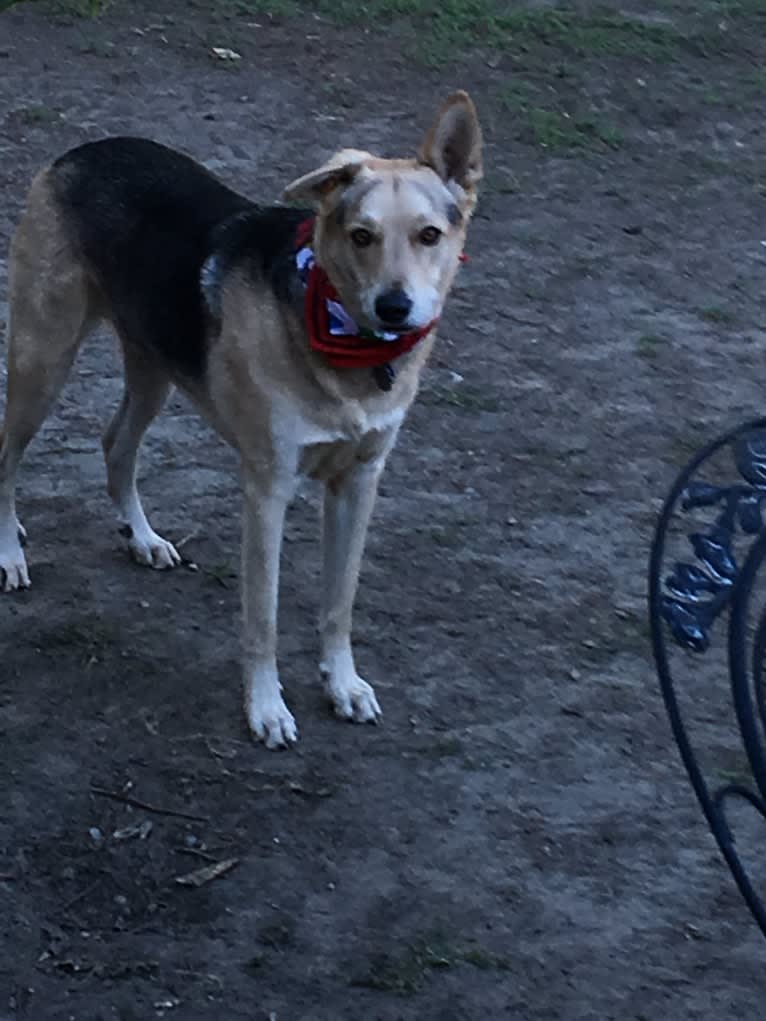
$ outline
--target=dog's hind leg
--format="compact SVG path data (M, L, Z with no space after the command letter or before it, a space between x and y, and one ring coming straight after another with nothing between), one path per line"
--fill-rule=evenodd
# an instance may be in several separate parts
M84 269L69 245L42 175L31 189L27 210L19 225L12 244L9 271L8 373L4 424L0 440L0 592L29 587L30 581L21 542L25 534L16 516L15 495L17 470L26 447L39 429L63 386L81 341L95 316L92 289Z
M158 569L172 568L181 562L181 558L171 543L164 539L151 528L144 511L136 484L138 450L144 433L163 406L171 385L168 375L154 357L123 340L123 349L125 373L125 389L120 405L103 437L103 446L107 470L108 490L118 512L121 533L126 537L131 556L139 563Z

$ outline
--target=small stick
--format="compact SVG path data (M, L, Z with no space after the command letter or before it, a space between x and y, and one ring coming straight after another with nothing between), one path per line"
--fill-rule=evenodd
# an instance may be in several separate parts
M90 789L92 793L112 799L139 808L148 812L160 815L175 817L197 822L209 822L208 818L175 810L154 806L128 795L112 791L93 785L92 784Z
M216 863L219 861L215 856L194 848L184 847L178 847L174 849L177 853L187 854L198 857L211 863Z
M63 912L67 912L77 903L86 897L98 887L102 881L101 876L93 883L89 885L75 896L65 903L60 910Z
M174 544L176 549L180 549L200 534L201 529L197 527L185 536L180 540Z

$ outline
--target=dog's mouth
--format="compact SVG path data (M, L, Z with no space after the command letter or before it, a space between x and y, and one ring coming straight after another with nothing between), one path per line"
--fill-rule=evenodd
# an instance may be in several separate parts
M377 328L377 332L384 335L389 334L400 336L409 332L415 328L412 324L408 323L398 324L395 325L380 321Z

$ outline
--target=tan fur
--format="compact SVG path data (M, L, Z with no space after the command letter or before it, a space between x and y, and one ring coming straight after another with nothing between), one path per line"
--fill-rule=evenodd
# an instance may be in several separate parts
M279 560L285 511L301 473L324 480L322 605L320 614L321 672L338 715L359 721L376 721L380 712L373 690L355 671L350 639L352 610L367 528L381 471L418 384L419 374L433 344L433 334L396 363L397 379L389 393L377 389L368 370L334 370L307 346L301 315L281 305L271 291L234 271L224 280L220 334L212 341L204 383L194 384L171 376L172 368L123 341L126 378L125 396L103 439L110 493L126 526L132 555L152 567L171 567L180 560L172 545L153 532L146 520L135 485L137 451L144 430L161 407L171 383L182 384L203 414L240 455L244 491L243 580L245 700L250 727L271 748L296 740L296 725L282 698L276 663L276 628ZM413 326L423 326L438 316L456 271L481 172L481 137L473 105L463 92L449 98L415 160L386 160L355 150L344 150L288 187L286 195L313 203L318 211L314 250L352 315L362 324L376 328L375 300L390 287L402 287L413 297ZM34 182L11 249L8 395L0 457L0 587L7 591L29 585L14 504L15 474L21 455L55 400L83 336L98 318L110 319L110 311L68 242L44 171ZM357 228L374 233L375 243L360 249L350 237ZM443 232L438 244L426 247L419 239L426 226Z

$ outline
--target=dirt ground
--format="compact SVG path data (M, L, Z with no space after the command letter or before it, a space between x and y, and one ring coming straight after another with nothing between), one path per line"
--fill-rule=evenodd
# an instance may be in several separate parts
M472 91L485 124L487 177L462 273L420 396L387 471L370 538L356 620L358 657L385 710L378 729L337 723L322 700L316 668L317 496L307 488L289 517L281 606L282 675L303 736L294 752L271 754L247 739L240 707L237 582L239 502L235 458L178 397L146 438L142 486L156 525L200 567L157 574L127 562L105 493L99 436L122 390L112 340L94 337L23 466L19 507L28 531L32 590L0 601L0 1018L142 1021L147 1018L357 1021L500 1019L663 1021L670 1018L760 1021L764 1014L764 944L714 846L677 759L648 654L644 569L658 501L690 451L721 430L763 410L766 11L761 0L722 4L637 4L608 18L583 7L563 21L539 5L514 33L488 34L478 49L451 17L471 4L444 3L440 19L407 20L408 3L370 4L369 19L348 26L283 4L167 4L116 3L96 18L28 2L0 15L0 323L5 320L6 247L32 173L68 146L109 133L144 134L187 150L252 197L275 200L284 184L342 144L399 153L414 147L443 94L459 85ZM737 755L724 701L707 725L723 763ZM175 881L201 866L237 859L229 872L198 888ZM704 675L698 702L704 716L726 678ZM239 62L214 58L211 46L237 50ZM133 806L107 794L127 796L175 816Z

